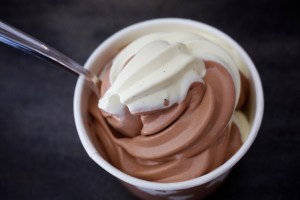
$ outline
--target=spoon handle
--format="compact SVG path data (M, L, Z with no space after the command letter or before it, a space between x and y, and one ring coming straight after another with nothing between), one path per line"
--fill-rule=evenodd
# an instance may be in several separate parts
M80 75L84 75L86 79L94 83L98 83L98 78L89 71L84 68L79 64L63 54L46 44L32 37L13 27L1 21L0 22L0 41L8 45L26 52L48 61L53 62L70 70Z

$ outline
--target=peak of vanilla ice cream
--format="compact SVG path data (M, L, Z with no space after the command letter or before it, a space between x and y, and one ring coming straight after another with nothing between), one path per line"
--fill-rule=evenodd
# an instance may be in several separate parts
M234 59L229 55L225 49L209 40L197 34L188 32L160 32L149 34L137 39L124 48L114 59L110 71L110 82L111 86L104 95L98 102L98 107L106 112L116 116L123 116L126 105L132 114L148 112L170 107L176 103L183 102L192 83L199 82L204 83L203 78L206 73L204 61L211 60L221 64L226 68L231 75L234 82L236 97L240 96L240 75ZM234 104L237 105L238 99L237 97Z

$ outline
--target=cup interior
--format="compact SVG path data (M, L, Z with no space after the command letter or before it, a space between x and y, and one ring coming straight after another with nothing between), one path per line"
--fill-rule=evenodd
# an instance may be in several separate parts
M248 150L252 144L258 132L262 119L264 103L261 81L256 69L252 61L246 52L232 39L224 33L208 25L199 22L186 19L168 18L164 19L155 19L135 24L121 30L110 37L101 44L90 56L84 66L93 72L99 74L103 69L122 48L138 37L152 32L163 31L186 31L198 33L222 46L233 55L241 70L250 80L250 100L246 113L248 119L250 123L250 130L247 139L237 153L221 166L209 173L200 177L187 181L172 183L158 183L139 179L126 174L116 168L106 161L105 157L102 151L101 145L97 142L97 138L89 128L89 121L90 117L87 110L88 106L88 98L90 97L91 91L88 86L83 77L79 77L76 85L74 97L74 114L76 127L81 141L89 156L99 165L108 172L123 181L132 185L139 186L146 188L157 190L176 190L190 188L204 184L226 173L233 167Z

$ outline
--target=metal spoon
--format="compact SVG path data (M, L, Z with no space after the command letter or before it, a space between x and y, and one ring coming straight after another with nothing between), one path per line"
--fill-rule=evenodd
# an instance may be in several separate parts
M1 21L0 22L0 41L6 44L15 48L19 49L43 59L59 65L68 69L77 74L85 77L90 84L91 88L99 98L99 92L98 87L100 83L99 77L88 70L84 68L79 64L70 58L61 53L48 45L38 40L7 24Z

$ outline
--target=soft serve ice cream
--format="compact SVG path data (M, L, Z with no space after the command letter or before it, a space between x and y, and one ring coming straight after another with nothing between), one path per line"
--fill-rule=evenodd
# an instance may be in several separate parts
M91 128L98 137L107 160L113 165L128 174L142 179L159 182L175 182L187 180L198 177L211 171L223 164L228 159L239 149L246 137L248 129L247 119L239 109L245 106L248 93L248 80L238 69L237 62L225 49L202 36L194 33L184 32L160 32L146 35L132 42L118 53L104 72L101 87L101 98L91 97L89 110L93 118Z

